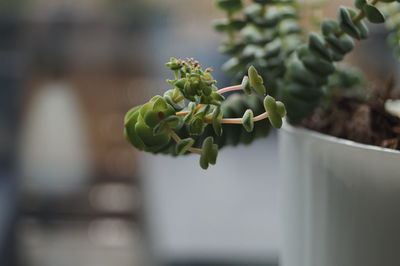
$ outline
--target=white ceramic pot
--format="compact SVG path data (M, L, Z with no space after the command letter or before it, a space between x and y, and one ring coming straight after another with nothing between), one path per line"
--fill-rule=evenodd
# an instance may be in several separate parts
M280 153L281 159L283 228L281 261L283 266L400 266L400 152L357 143L313 132L308 130L285 125L284 129L280 131Z

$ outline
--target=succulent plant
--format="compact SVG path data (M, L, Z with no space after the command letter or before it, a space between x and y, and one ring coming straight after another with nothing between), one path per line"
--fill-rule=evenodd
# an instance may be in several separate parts
M181 155L192 153L200 155L200 166L204 169L216 163L219 146L223 146L228 144L237 145L239 141L246 143L266 132L266 126L254 126L259 121L268 119L273 126L278 128L282 127L282 119L286 114L285 105L270 96L265 96L263 106L257 105L258 99L266 94L266 89L262 78L253 66L248 69L248 76L244 77L241 85L218 89L209 67L203 70L199 62L189 59L185 61L172 58L166 65L174 72L174 79L166 81L174 88L165 92L163 96L157 95L148 102L140 106L135 107L128 112L125 117L125 135L128 141L139 150L156 153L166 153L174 155ZM238 102L233 99L225 103L223 94L232 91L242 91L248 95L247 101ZM224 125L243 125L243 130L230 128L224 136ZM241 116L231 118L230 115Z
M354 40L368 39L369 31L366 20L372 23L385 23L385 15L375 6L381 2L388 7L386 11L389 15L392 29L396 29L391 38L399 48L400 30L399 10L400 0L355 0L355 8L340 6L337 20L321 20L319 33L312 32L306 35L299 25L299 11L302 7L294 0L253 0L253 4L245 7L241 0L217 0L215 5L226 13L226 18L215 21L214 26L217 31L226 34L227 38L222 44L220 50L232 57L223 66L224 70L235 75L234 81L241 84L219 89L211 73L211 67L203 70L199 62L189 59L185 61L172 58L166 65L174 74L174 79L166 81L173 87L162 95L155 96L148 102L129 111L125 118L125 136L137 149L149 152L170 154L175 156L193 153L200 155L200 166L204 169L216 163L219 149L227 145L249 144L256 138L264 137L268 134L270 125L279 129L282 125L282 118L287 115L289 122L295 123L310 115L322 100L328 101L331 96L337 93L337 88L346 89L362 84L362 78L358 72L338 64L355 46ZM242 93L229 96L226 100L223 94L231 91L242 91ZM258 122L267 119L269 123Z

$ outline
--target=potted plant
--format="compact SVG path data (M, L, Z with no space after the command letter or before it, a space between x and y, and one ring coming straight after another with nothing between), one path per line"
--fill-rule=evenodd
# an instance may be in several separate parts
M299 15L303 7L295 0L253 0L253 4L245 8L241 0L218 0L215 4L227 14L226 18L215 22L215 29L228 35L220 50L232 57L223 67L226 71L234 74L237 85L219 89L210 68L204 68L194 59L182 60L172 58L166 65L173 73L173 79L167 82L173 87L162 96L156 96L146 103L130 110L125 117L125 134L129 142L142 151L176 155L198 154L203 170L216 163L219 149L228 145L247 144L268 134L270 126L280 129L280 143L282 167L283 225L282 266L331 266L400 265L399 240L400 226L400 183L397 163L400 158L399 145L400 128L399 103L392 98L393 82L373 91L359 89L367 86L359 72L342 64L343 58L355 48L355 40L367 39L369 35L368 21L372 23L386 23L393 30L389 40L398 51L400 36L400 0L356 0L353 8L340 6L337 20L319 20L320 31L305 34L305 29L300 26ZM243 92L229 96L225 94L234 91Z

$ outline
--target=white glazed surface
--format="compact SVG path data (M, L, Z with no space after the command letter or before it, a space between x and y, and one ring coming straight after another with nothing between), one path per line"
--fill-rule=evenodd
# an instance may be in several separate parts
M400 152L356 143L285 125L284 129L280 131L281 185L283 231L281 257L282 266L400 266Z

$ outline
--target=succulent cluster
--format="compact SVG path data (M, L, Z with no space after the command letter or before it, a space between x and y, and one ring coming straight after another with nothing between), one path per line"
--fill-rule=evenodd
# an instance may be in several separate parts
M255 110L249 108L244 111L239 118L226 118L227 115L238 114L229 110L233 104L229 102L223 106L224 96L221 94L232 91L242 91L249 95L249 104L244 102L238 106L251 106L250 101L266 94L266 89L262 78L254 67L249 67L248 76L244 77L241 85L220 89L216 87L216 82L211 73L211 67L203 70L199 62L189 59L185 61L173 58L166 64L174 73L174 79L166 81L174 87L165 92L163 96L156 95L148 102L140 106L135 107L128 112L125 117L125 136L131 144L140 150L156 153L168 153L174 155L183 155L189 153L195 153L200 155L200 166L206 170L210 164L216 164L219 146L214 139L220 137L220 143L224 132L223 124L242 125L244 130L249 133L255 132L255 123L268 118L272 126L278 128L282 127L282 119L287 113L284 105L269 95L264 98L264 111L256 116L254 115L255 111L259 112L259 107L253 105ZM240 130L233 134L229 133L232 137L241 136ZM257 135L251 135L251 140ZM254 92L260 96L252 95ZM209 132L212 127L212 134ZM233 141L231 144L238 144Z
M356 9L342 6L339 8L337 20L324 20L321 25L321 34L310 33L308 39L308 43L301 46L288 58L285 84L282 89L282 100L288 105L288 115L291 121L299 121L311 113L318 105L324 93L324 91L329 81L328 77L334 73L336 69L335 62L342 61L345 55L354 49L355 44L353 39L359 40L366 39L370 33L364 19L368 19L371 23L383 23L385 19L382 13L374 6L380 1L374 0L369 3L365 0L357 0L355 4Z
M295 123L308 116L320 103L322 98L333 94L330 90L336 85L346 85L350 87L362 81L361 77L354 71L343 71L343 66L339 69L337 63L343 60L344 56L355 47L354 39L359 40L366 39L370 33L364 18L373 23L384 23L385 17L376 6L379 2L389 3L398 2L398 0L355 0L355 8L341 6L338 11L338 20L322 20L320 33L310 32L303 42L298 21L298 11L301 7L296 5L297 1L287 0L253 0L253 4L244 9L245 19L240 21L232 16L242 9L242 0L217 0L217 6L228 14L228 19L216 24L216 30L227 32L229 36L233 36L231 32L238 32L235 39L231 38L221 46L223 51L232 54L232 58L225 65L225 69L241 74L241 66L252 64L258 66L261 72L274 89L273 95L282 100L286 105L288 112L288 119ZM263 36L262 40L272 40L257 46L256 36ZM289 22L291 30L281 33L281 26ZM274 64L279 57L279 64ZM285 45L285 43L292 43L295 45ZM238 24L242 27L233 27ZM270 57L265 55L276 55ZM249 54L253 56L245 56Z
M302 43L300 34L301 30L298 21L298 13L296 1L290 0L255 0L256 4L250 6L244 9L241 0L219 0L216 5L226 13L226 18L214 21L214 26L217 31L224 33L229 37L221 44L220 51L232 57L223 65L223 69L228 72L234 74L236 81L241 80L247 69L252 64L259 70L262 77L268 85L268 93L274 95L285 72L285 59L298 45Z

